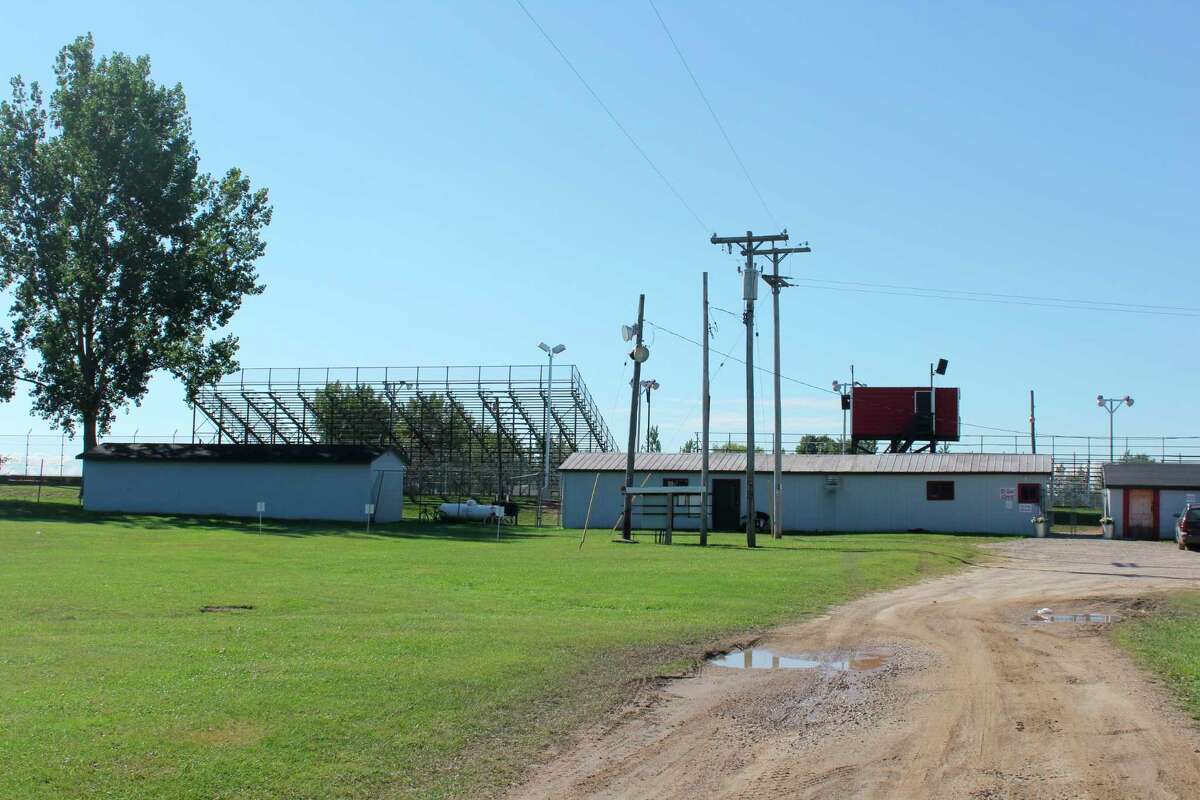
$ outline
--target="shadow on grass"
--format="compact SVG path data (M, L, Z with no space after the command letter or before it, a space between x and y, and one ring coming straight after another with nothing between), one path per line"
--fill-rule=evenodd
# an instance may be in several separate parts
M254 518L181 515L151 515L86 511L78 506L65 503L40 503L22 500L0 500L0 520L58 523L97 524L141 531L178 530L208 530L249 535L278 536L297 538L317 536L347 536L386 539L445 539L465 541L497 541L496 525L430 522L413 520L384 524L373 524L368 532L365 524L344 523L316 520L284 520L264 518L261 526ZM558 529L516 525L501 525L499 540L502 544L558 535Z

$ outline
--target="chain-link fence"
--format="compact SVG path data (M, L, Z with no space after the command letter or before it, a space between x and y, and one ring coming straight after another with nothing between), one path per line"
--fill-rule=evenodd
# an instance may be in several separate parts
M77 458L82 449L82 437L58 434L30 433L0 435L0 474L36 477L40 475L51 477L79 476L82 472L81 463ZM191 430L175 430L170 434L134 432L102 436L102 442L171 442L186 443L191 441Z

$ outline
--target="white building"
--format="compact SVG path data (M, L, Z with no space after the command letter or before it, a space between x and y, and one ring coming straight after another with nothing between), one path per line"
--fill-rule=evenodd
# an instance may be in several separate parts
M1032 519L1049 501L1052 463L1049 455L945 454L891 454L883 455L784 455L782 483L782 523L784 531L905 531L960 532L1032 535ZM622 510L626 460L625 453L573 453L561 466L563 526L608 528L618 521ZM711 527L715 530L735 530L745 526L745 454L711 453L710 458ZM637 454L633 486L699 485L701 454ZM756 458L755 502L758 512L770 513L773 457L764 453ZM664 515L654 500L646 500L644 512L638 499L633 517L634 527L661 528ZM674 526L676 530L695 529L699 522L698 508L682 497L675 499Z
M1173 539L1175 535L1176 516L1185 504L1200 502L1200 464L1138 463L1111 463L1102 466L1105 489L1105 513L1114 520L1114 538L1141 539Z
M274 518L365 521L367 504L374 504L374 522L392 522L402 519L406 465L392 448L345 445L210 445L141 443L137 444L102 444L78 456L83 460L82 502L86 510L115 512L255 517L260 502L264 504L263 517Z

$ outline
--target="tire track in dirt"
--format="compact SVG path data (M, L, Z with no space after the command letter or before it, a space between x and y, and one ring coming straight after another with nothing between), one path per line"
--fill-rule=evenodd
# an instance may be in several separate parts
M703 669L697 676L655 688L577 736L573 744L510 792L510 798L674 798L760 796L774 798L1095 798L1200 798L1200 734L1159 688L1107 642L1102 625L1031 622L1033 610L1045 606L1072 612L1135 613L1154 593L1200 586L1200 556L1145 542L1022 540L996 545L994 561L953 576L860 599L819 618L773 631L761 644L783 654L844 652L885 645L893 655L883 667L866 671Z

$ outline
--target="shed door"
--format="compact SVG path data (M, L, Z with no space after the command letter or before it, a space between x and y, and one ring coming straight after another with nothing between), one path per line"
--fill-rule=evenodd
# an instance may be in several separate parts
M740 526L740 505L741 483L739 479L712 479L712 526L714 530L733 531L738 530Z
M1127 510L1126 538L1143 539L1158 539L1157 520L1157 491L1152 489L1126 489L1125 506Z

